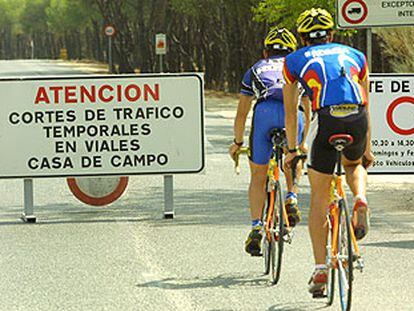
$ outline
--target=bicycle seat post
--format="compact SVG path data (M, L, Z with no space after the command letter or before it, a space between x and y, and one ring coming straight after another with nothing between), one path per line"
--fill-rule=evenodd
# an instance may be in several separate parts
M341 160L342 151L348 146L352 144L354 140L352 136L348 134L335 134L330 137L328 141L335 148L337 152L337 176L341 176L342 173Z

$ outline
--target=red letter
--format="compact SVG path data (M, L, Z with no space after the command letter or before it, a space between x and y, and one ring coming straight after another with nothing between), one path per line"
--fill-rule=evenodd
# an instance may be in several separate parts
M111 91L112 92L114 91L113 87L109 85L105 85L101 86L98 92L98 96L101 101L107 103L113 100L115 96L111 95L107 97L104 97L104 91L107 90Z
M140 98L141 94L141 90L140 90L139 86L132 84L130 85L128 85L125 89L125 98L129 101L131 102L136 101ZM133 98L131 95L131 89L135 89L135 95Z
M96 102L96 89L94 85L93 84L90 88L90 92L88 92L88 90L85 86L81 86L80 89L80 94L81 102L84 103L85 101L85 97L87 97L91 104Z
M122 102L122 85L117 85L117 100L118 102Z
M77 103L76 92L76 86L69 86L65 87L65 103Z
M150 94L154 101L159 101L159 85L158 83L153 86L155 86L155 90L152 90L149 85L145 84L144 87L144 97L145 101L148 101L148 94L149 96Z
M59 103L59 91L60 91L64 88L60 86L55 86L57 87L50 87L49 89L54 92L54 103L57 104Z
M41 101L45 103L46 104L50 104L50 100L48 96L44 87L40 87L38 90L35 101L35 104L39 104Z

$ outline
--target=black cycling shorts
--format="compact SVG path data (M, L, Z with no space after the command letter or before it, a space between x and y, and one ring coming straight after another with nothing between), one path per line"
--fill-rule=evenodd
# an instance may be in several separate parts
M329 143L330 136L337 134L348 134L352 136L355 141L343 151L343 154L348 160L353 161L360 159L364 153L366 147L368 123L366 111L365 107L353 105L340 105L336 106L325 107L317 111L311 123L311 127L309 133L310 148L309 152L310 156L309 167L319 172L327 174L331 174L335 171L336 157L336 150Z

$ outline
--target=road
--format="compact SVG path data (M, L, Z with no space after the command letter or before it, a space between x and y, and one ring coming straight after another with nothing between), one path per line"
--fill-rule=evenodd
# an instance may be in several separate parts
M162 220L163 200L162 176L131 176L126 194L107 207L92 207L84 205L72 196L63 178L35 179L34 184L35 213L38 220L36 224L25 224L18 219L23 209L23 180L0 180L0 310L244 310L317 310L325 308L324 301L312 299L307 292L307 284L312 268L311 248L307 228L307 216L309 197L309 185L304 177L300 198L304 219L298 227L292 245L287 247L280 284L272 287L267 277L262 274L262 259L248 257L242 249L249 228L247 202L248 172L247 161L243 162L241 175L236 176L227 153L227 146L232 138L232 122L237 102L236 98L206 93L206 171L198 175L180 175L174 177L174 197L176 216L173 220ZM371 233L362 245L366 263L365 272L356 274L354 286L353 310L414 310L414 270L411 265L414 254L414 176L378 176L369 177L369 197L373 212ZM88 73L89 69L85 66L48 61L0 61L0 76L31 75L54 75ZM328 310L339 310L337 296L334 305Z

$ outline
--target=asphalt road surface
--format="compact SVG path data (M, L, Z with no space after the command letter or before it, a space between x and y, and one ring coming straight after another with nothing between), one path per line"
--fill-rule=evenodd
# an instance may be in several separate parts
M232 120L237 105L234 97L214 96L208 93L206 97L206 171L198 175L180 175L174 177L174 198L176 217L172 220L163 220L163 176L131 176L127 191L119 200L106 207L93 207L84 205L71 195L64 178L34 179L34 198L37 224L25 224L19 218L23 210L23 180L0 180L0 310L258 310L339 310L338 297L332 307L326 308L323 300L313 300L307 292L307 283L313 267L310 242L307 229L309 187L305 176L302 181L301 206L305 217L298 227L292 245L286 248L281 279L279 285L271 286L267 276L263 276L262 259L248 257L242 248L250 226L247 205L248 170L247 161L242 162L242 175L235 176L226 148L232 137ZM373 211L371 232L361 246L366 265L364 273L356 273L354 285L353 310L414 310L414 271L412 267L414 254L414 176L369 176L369 200ZM97 68L84 65L49 61L0 61L0 76L56 75L98 72ZM7 95L2 94L2 104L6 104Z

